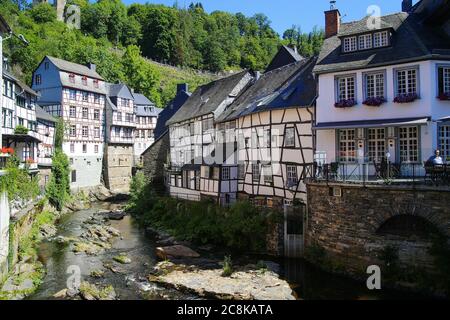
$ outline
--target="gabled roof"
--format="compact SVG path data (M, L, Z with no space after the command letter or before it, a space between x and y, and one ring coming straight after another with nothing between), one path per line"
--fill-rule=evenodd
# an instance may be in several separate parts
M382 66L428 59L450 59L450 39L440 26L432 26L422 23L419 15L414 13L409 14L403 12L381 17L381 26L379 30L388 28L392 30L393 34L390 46L386 47L348 53L341 53L341 37L375 31L368 28L367 17L359 21L342 24L338 35L325 39L317 64L313 71L316 73L326 73Z
M91 69L84 65L71 62L61 59L49 56L46 56L59 70L86 76L92 78L102 80L104 80L97 72Z
M154 106L155 104L151 101L144 95L139 93L133 93L134 101L135 105L150 106Z
M187 101L191 95L191 93L182 90L178 91L176 95L159 114L156 126L154 130L155 141L161 137L166 133L168 129L166 123L183 105Z
M302 60L303 58L297 51L287 46L282 45L279 50L275 56L270 63L265 72L267 72L298 61Z
M316 96L316 82L313 76L312 71L316 58L310 58L301 60L263 74L259 79L246 89L222 114L216 121L222 122L232 120L250 114L272 109L276 109L294 107L309 107L314 103Z
M55 118L44 110L43 110L41 106L37 105L36 106L36 118L55 123L57 121L56 118Z
M109 98L110 97L116 97L134 100L134 97L131 91L128 87L128 86L122 83L115 84L109 83L106 84Z
M243 71L233 75L214 81L202 86L198 87L195 91L179 110L176 113L166 124L168 125L187 120L214 112L233 92L241 81L246 77L250 77L249 71Z
M21 89L30 94L36 96L38 96L38 93L32 89L27 85L20 80L14 75L8 71L7 70L3 70L3 74L4 76L12 81L14 81Z

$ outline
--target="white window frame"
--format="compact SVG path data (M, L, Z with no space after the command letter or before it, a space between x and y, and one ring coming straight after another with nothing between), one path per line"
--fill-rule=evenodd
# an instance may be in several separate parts
M82 107L82 119L88 119L89 117L89 109L86 107Z
M399 158L401 162L412 163L418 163L420 159L420 154L419 156L420 151L419 138L420 134L418 126L411 126L407 127L398 127L399 147L398 146L399 154ZM414 133L415 137L410 136Z
M273 174L272 165L264 165L262 168L262 172L265 184L273 184Z
M365 99L370 98L375 98L379 97L386 98L386 71L385 70L381 71L377 71L363 74L364 80L364 87Z
M356 139L357 129L337 129L338 145L338 156L339 162L348 163L352 163L356 162L356 154L357 148Z
M252 166L252 181L255 182L259 183L260 181L260 165L257 163L253 163Z
M394 69L394 74L395 92L396 96L415 93L419 96L420 89L420 85L419 78L420 80L419 68L418 66L409 67L398 69ZM400 90L400 86L401 82L404 89ZM401 74L404 79L400 80ZM412 79L415 79L413 84ZM414 73L414 78L413 76Z
M351 36L353 37L347 37L343 39L343 52L352 52L357 51L358 47L358 38L355 36Z
M77 91L73 89L69 89L69 99L72 100L77 100Z
M360 35L358 38L359 50L365 50L370 49L373 47L373 43L372 34L363 34L365 35Z
M69 109L69 117L72 118L76 118L77 108L76 106L70 106Z
M438 143L441 154L445 161L450 158L450 122L449 124L448 122L438 126L438 139L439 139Z
M336 77L336 102L340 102L344 100L350 100L352 99L356 101L357 93L357 80L356 75L352 74L353 75L344 75Z
M245 178L246 170L246 166L243 162L242 164L238 164L238 180L244 180Z
M378 163L386 156L386 146L387 148L386 138L387 128L367 128L367 150L370 163L374 161Z
M230 167L222 167L222 179L223 181L227 181L231 179L231 172Z
M87 138L85 137L89 137L89 127L87 126L82 126L82 137Z
M286 165L286 171L287 183L289 186L298 184L298 177L297 166L295 165Z
M94 138L100 138L100 127L94 127Z
M374 33L373 38L373 47L376 48L384 47L389 46L390 41L389 38L389 33L386 29L386 31L383 31Z
M443 87L444 93L450 93L450 67L442 67L443 71Z
M76 137L76 125L71 125L70 127L70 131L69 133L71 137Z

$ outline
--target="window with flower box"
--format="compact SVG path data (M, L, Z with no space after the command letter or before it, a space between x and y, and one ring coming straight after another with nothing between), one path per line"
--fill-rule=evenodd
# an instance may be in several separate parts
M71 83L75 83L75 74L69 74L69 82Z
M419 90L418 89L418 68L412 68L396 70L395 71L396 95L394 102L399 103L404 103L411 102L417 99Z
M450 100L450 66L442 66L438 68L438 98L442 100Z
M445 124L447 125L443 125L439 126L439 137L438 135L439 141L439 146L443 159L449 161L450 159L450 124Z
M363 104L371 106L378 106L386 101L385 89L386 85L385 78L385 72L378 72L376 73L369 73L364 75L364 81L365 95Z
M336 96L336 102L335 107L350 107L356 105L356 78L355 74L350 76L344 76L336 78L337 91Z

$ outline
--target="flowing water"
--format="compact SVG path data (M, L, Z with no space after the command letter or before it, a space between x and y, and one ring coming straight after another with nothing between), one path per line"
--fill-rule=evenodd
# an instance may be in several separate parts
M175 291L162 288L148 282L145 278L157 261L155 253L156 244L155 239L147 235L135 222L132 217L126 216L123 220L115 221L110 221L110 225L121 232L121 237L114 240L111 249L92 257L84 254L75 254L70 250L70 245L47 241L42 243L39 250L39 257L46 267L47 273L40 287L29 299L52 299L55 293L67 287L67 281L73 274L73 270L79 270L81 274L81 279L100 285L112 285L120 299L196 299L196 297L183 294ZM268 264L279 271L280 275L290 283L299 299L386 299L420 298L416 295L406 295L400 292L392 291L370 291L365 288L365 284L326 273L314 267L300 259L278 261L274 260ZM95 204L89 209L65 215L58 223L58 234L67 237L79 237L83 231L83 223L99 210L111 210L117 205L105 202ZM113 257L125 252L131 260L130 264L119 266L121 272L113 272L103 267L105 263L112 263ZM94 279L89 274L94 270L105 270L104 278ZM254 263L261 258L244 257L237 260ZM217 259L223 258L223 253L216 253Z

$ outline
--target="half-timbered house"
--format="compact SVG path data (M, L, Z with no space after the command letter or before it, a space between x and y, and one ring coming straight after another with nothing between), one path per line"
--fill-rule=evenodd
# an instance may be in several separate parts
M39 170L40 180L40 185L42 188L46 186L50 178L52 163L52 158L54 151L54 144L56 124L56 119L37 105L36 108L37 130L38 138L40 141L38 145L37 156L37 162Z

